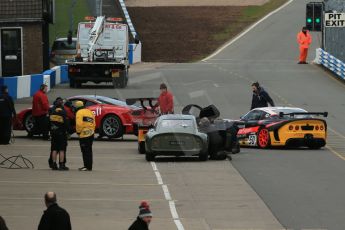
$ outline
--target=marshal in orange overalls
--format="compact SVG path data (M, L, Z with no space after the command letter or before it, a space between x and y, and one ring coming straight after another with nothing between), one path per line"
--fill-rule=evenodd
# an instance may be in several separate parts
M299 63L304 64L306 64L307 54L308 56L308 51L309 47L312 42L312 38L310 34L307 30L301 30L297 35L297 41L299 44L300 54L299 59Z

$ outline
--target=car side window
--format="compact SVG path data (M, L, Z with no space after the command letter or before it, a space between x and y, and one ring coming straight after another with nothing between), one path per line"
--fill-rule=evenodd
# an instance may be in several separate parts
M86 100L85 102L84 100L85 107L87 107L91 106L96 105L96 103L91 101Z
M263 114L263 112L259 110L254 110L250 112L242 119L249 121L253 121L260 120Z
M260 120L265 120L270 119L270 114L266 112L262 112L262 114L260 118Z

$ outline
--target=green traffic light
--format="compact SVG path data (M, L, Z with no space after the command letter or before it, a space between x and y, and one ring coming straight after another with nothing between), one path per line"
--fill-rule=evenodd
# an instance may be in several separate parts
M312 19L311 18L307 18L307 23L312 23Z
M321 21L321 19L320 18L316 18L315 21L316 23L320 23Z

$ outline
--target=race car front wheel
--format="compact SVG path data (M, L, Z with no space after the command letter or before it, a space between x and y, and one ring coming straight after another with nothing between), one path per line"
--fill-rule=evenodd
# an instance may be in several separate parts
M108 115L102 120L100 128L100 133L102 136L106 136L109 138L118 138L123 136L123 126L121 121L119 117L115 115Z
M269 132L266 128L263 128L259 130L258 134L258 138L257 143L260 148L265 148L269 147L270 143L270 139Z
M26 114L23 120L23 124L25 129L28 133L31 133L33 130L34 124L34 120L32 115L30 111L29 113Z

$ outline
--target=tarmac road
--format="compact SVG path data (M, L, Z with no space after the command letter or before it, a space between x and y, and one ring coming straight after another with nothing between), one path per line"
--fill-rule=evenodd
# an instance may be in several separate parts
M295 0L292 4L268 19L218 55L204 62L189 64L169 64L161 65L141 64L132 68L130 83L127 89L115 90L107 86L87 85L80 89L69 89L66 84L55 88L48 94L51 101L57 96L70 96L80 94L98 94L120 98L158 96L160 83L164 81L175 96L176 112L186 104L195 103L201 105L215 104L221 111L222 117L235 118L248 111L251 98L250 85L252 81L259 80L279 105L294 105L313 111L327 111L331 114L327 120L329 124L329 147L321 150L270 150L244 149L231 161L211 161L202 163L183 159L159 160L156 165L176 207L178 218L186 229L279 229L283 227L291 229L344 229L345 203L343 196L344 191L345 127L343 123L345 102L344 85L328 76L324 71L313 65L297 65L298 50L295 41L295 36L303 23L305 1ZM150 164L136 153L136 143L126 141L95 141L95 171L89 174L80 173L75 170L81 162L77 141L72 141L69 146L69 165L73 170L67 173L53 172L46 169L47 142L18 138L14 144L0 149L7 154L24 153L36 161L37 170L17 171L0 170L0 212L15 229L35 226L43 208L41 198L45 190L52 189L59 192L63 206L70 210L75 229L125 229L137 213L138 202L143 199L150 199L155 216L151 229L176 229L168 202ZM25 99L18 102L17 107L25 107L32 99ZM314 47L318 46L317 35L314 33Z

